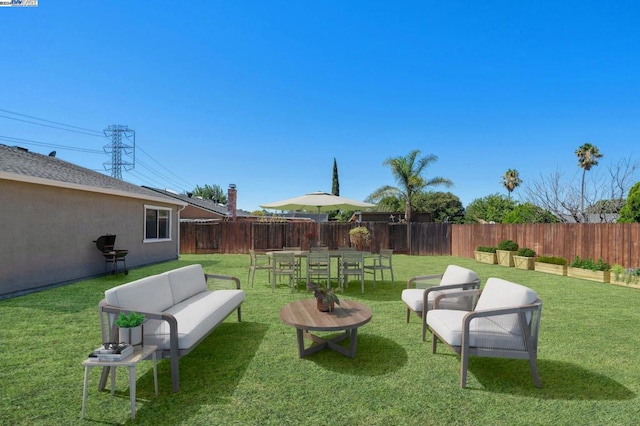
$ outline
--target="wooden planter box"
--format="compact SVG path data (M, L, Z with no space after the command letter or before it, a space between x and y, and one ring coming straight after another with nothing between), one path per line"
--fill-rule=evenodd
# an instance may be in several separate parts
M640 289L640 282L637 277L632 277L632 279L627 282L624 276L625 275L620 275L618 279L615 279L614 274L611 274L610 279L610 283L615 285L627 287L638 288Z
M532 270L534 269L535 257L530 257L520 256L514 255L513 258L515 268L520 269L528 270Z
M561 265L539 262L534 262L534 270L536 271L553 274L558 275L567 276L567 265Z
M573 267L567 267L567 276L577 278L593 281L606 283L610 283L610 271L597 271L579 268Z
M496 255L497 253L497 258L498 264L502 266L513 267L514 265L514 261L513 256L518 252L516 251L497 250Z
M497 263L496 253L474 251L475 260L482 263L495 264Z

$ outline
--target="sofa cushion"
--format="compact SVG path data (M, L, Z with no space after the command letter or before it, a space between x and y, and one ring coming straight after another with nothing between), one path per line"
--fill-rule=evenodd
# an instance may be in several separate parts
M520 350L524 349L524 339L518 334L513 334L508 332L503 328L496 325L493 321L483 318L477 318L470 321L470 336L469 347L475 347L494 348ZM462 332L463 318L468 312L456 310L435 310L427 312L427 323L430 329L438 335L447 343L452 346L461 346L462 342Z
M538 299L537 293L530 289L521 285L501 279L492 277L488 279L486 284L475 308L476 311L514 307L531 304ZM506 332L520 334L521 330L517 314L511 314L492 317L487 317L487 319L492 321L498 326L504 329ZM526 318L530 321L530 313Z
M207 290L207 285L201 265L196 264L187 266L166 272L168 276L171 290L173 295L173 306L199 293Z
M182 302L166 310L166 312L174 315L178 324L178 349L187 349L193 346L219 324L245 300L245 290L217 290L201 292ZM157 345L162 349L169 349L169 325L163 321L146 321L144 329L144 343Z
M165 273L144 278L109 289L105 291L105 299L108 304L119 307L136 311L155 312L163 312L174 304L168 276Z

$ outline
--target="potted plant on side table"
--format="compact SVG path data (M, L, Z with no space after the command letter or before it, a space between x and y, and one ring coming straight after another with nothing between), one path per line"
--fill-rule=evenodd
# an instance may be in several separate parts
M128 314L121 312L115 322L115 323L119 328L119 333L120 341L132 345L138 345L142 343L142 325L145 319L145 315L133 311Z
M498 264L502 266L513 267L514 263L513 257L517 252L519 248L518 244L511 240L504 240L499 243L496 251Z

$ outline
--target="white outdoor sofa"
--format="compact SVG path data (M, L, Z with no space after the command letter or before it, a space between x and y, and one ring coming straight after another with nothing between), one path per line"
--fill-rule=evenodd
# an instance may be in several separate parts
M240 279L231 276L204 274L202 267L196 264L141 279L109 289L105 293L105 298L99 304L103 342L117 341L118 328L114 323L119 313L133 311L144 314L146 319L143 325L143 343L158 346L158 355L164 358L170 358L174 393L179 390L179 358L189 353L236 309L239 323L241 319L241 305L245 299L245 291L240 289ZM207 279L214 279L233 284L233 289L208 290ZM104 388L108 375L108 369L104 369L100 386Z

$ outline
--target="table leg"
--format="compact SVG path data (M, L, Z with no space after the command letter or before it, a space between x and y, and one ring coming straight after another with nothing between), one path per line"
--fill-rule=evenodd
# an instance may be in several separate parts
M135 420L136 408L136 367L137 366L133 365L129 367L129 380L130 394L131 414L131 418Z
M83 394L82 407L82 419L84 419L85 415L85 411L87 395L88 391L87 389L88 385L88 375L89 367L85 365L84 380Z
M155 391L155 395L158 396L159 394L158 388L157 371L157 358L155 350L152 355L153 365L154 383Z
M111 395L113 396L115 392L115 386L116 372L116 368L117 367L114 366L110 367L111 371Z

